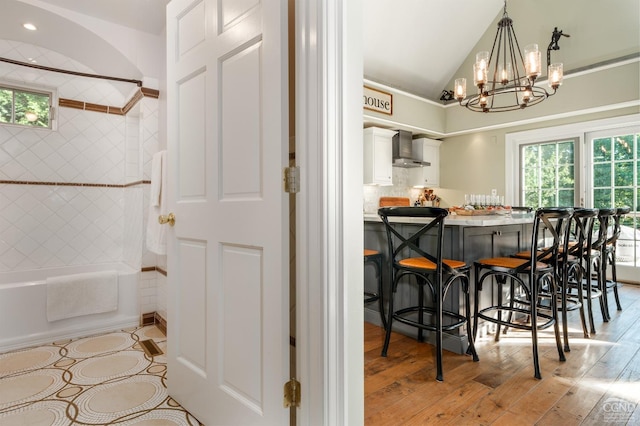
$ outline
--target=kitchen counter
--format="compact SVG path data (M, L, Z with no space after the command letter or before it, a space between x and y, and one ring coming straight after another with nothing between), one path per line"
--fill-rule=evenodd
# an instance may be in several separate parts
M478 227L500 226L507 225L518 225L529 224L533 222L533 212L526 214L515 214L511 216L507 215L479 215L475 216L457 215L451 214L445 218L445 226ZM422 223L426 223L431 219L421 218L390 218L390 222L403 223L414 223L418 224ZM377 213L364 213L364 222L383 222Z

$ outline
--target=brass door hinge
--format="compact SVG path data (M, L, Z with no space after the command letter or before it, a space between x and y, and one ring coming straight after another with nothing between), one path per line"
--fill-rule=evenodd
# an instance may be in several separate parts
M300 192L300 171L299 167L285 167L284 170L284 191L287 193L294 194Z
M284 384L284 399L283 404L285 408L294 407L299 407L301 395L300 384L296 379L292 378L291 380Z

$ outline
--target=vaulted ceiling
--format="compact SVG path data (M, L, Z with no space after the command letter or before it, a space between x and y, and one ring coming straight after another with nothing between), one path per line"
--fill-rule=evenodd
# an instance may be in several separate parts
M477 52L491 50L499 21L503 14L504 0L364 0L364 77L437 102L443 90L453 90L453 80L458 77L472 78L472 63ZM507 0L507 11L521 48L532 43L537 43L544 59L555 26L571 37L561 37L559 51L552 51L552 62L563 62L565 74L604 62L635 55L640 52L640 3L636 0Z
M479 1L461 0L366 0L363 15L364 43L364 77L432 100L437 100L442 90L472 50L478 40L485 32L503 8L503 0L485 0Z

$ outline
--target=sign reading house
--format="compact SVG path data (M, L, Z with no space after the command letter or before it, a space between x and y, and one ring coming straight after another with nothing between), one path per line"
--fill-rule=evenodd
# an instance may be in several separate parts
M392 115L392 94L384 92L379 90L364 86L363 94L364 102L364 109Z

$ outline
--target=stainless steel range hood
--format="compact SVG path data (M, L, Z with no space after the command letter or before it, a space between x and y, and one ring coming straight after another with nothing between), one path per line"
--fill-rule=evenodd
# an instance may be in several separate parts
M404 130L400 130L393 136L392 143L393 167L412 168L431 166L429 162L422 161L422 158L418 159L413 156L413 148L412 133Z

